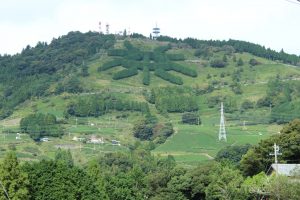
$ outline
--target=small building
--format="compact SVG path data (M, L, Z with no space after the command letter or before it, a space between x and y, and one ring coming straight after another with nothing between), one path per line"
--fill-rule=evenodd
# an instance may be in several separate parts
M21 138L21 137L20 133L17 133L16 138L16 140L20 140Z
M43 142L48 142L49 140L49 138L45 137L44 138L40 138L40 141Z
M79 141L80 142L85 140L85 138L81 137L74 136L72 139L74 141Z
M113 146L114 145L120 146L120 141L115 140L111 140Z
M87 143L99 144L103 144L104 142L103 138L98 138L94 136L93 135Z
M272 172L278 174L278 175L282 175L290 177L300 176L300 164L272 164L271 166Z

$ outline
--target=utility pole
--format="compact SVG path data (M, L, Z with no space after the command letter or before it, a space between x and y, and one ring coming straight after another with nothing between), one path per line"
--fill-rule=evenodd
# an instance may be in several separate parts
M274 155L275 159L276 171L276 177L278 174L278 161L277 157L278 155L282 155L282 153L279 153L280 148L279 148L278 144L277 146L275 142L273 147L274 149L274 153L270 153L269 155Z
M248 129L246 127L246 121L244 119L243 124L243 130L244 130Z

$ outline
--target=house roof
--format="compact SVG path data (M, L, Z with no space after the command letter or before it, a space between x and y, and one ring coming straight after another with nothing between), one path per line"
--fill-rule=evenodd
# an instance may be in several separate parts
M297 170L297 173L300 173L300 164L272 164L271 166L273 170L279 174L280 175L291 176L295 176L294 172L295 173Z

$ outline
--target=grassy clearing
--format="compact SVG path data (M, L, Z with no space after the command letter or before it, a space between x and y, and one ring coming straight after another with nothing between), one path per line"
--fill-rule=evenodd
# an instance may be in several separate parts
M257 144L260 140L268 138L271 135L278 132L278 130L282 127L273 125L272 129L270 126L264 125L247 126L244 131L243 126L239 126L227 127L227 142L222 141L221 143L218 139L218 126L205 125L207 126L176 125L177 133L170 137L165 143L153 151L157 155L173 155L178 162L185 162L191 164L198 163L204 161L208 161L215 156L218 151L226 146L231 145L253 144Z

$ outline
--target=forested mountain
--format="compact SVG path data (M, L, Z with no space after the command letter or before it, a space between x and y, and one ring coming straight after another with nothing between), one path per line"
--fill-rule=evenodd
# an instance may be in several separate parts
M165 199L247 199L264 198L277 199L273 185L280 183L286 187L278 192L281 198L292 199L299 196L299 184L290 182L286 177L267 177L268 168L274 161L268 154L272 152L273 142L281 146L283 152L280 163L299 163L299 120L294 120L300 117L300 56L287 54L283 51L277 52L257 44L235 40L221 41L192 39L194 38L178 39L162 35L155 40L136 33L129 35L100 34L95 32L71 32L54 40L49 44L40 41L35 47L26 46L18 55L0 55L0 120L1 134L0 157L0 180L5 190L0 190L0 199ZM221 102L224 106L227 140L223 141L218 139Z

